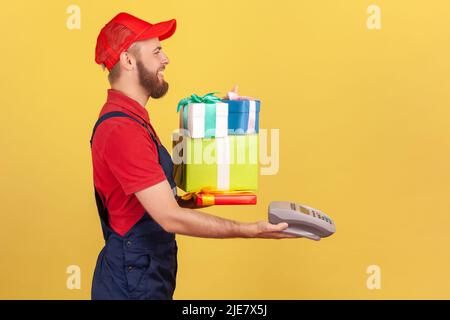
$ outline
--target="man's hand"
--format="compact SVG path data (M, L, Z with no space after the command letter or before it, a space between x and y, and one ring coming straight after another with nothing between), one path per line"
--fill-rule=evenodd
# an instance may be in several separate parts
M196 202L196 198L197 197L193 196L191 198L187 200L183 199L180 197L177 201L179 206L183 208L196 209L204 208L212 206L213 205L204 205L198 206Z
M273 224L263 221L248 224L249 231L248 232L248 238L260 238L273 239L294 238L299 238L299 236L282 232L284 230L288 227L288 224L284 222L283 223Z
M256 100L255 98L247 96L239 96L238 91L238 85L236 84L230 92L228 92L226 96L221 99L226 100Z

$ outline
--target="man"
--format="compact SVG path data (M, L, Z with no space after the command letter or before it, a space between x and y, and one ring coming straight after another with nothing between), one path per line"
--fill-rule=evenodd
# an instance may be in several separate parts
M94 129L91 141L95 191L105 242L105 246L99 255L93 279L92 299L172 299L175 286L177 267L177 248L175 234L215 238L278 238L294 237L280 232L288 227L286 223L275 225L266 222L244 223L221 218L197 211L192 201L184 201L176 195L176 188L172 175L173 165L170 155L161 143L151 124L145 105L150 97L157 99L163 97L168 90L168 84L164 79L164 70L170 61L163 51L160 42L174 34L177 20L172 20L151 24L126 13L120 13L102 28L97 40L95 61L109 70L108 78L111 85L107 98Z

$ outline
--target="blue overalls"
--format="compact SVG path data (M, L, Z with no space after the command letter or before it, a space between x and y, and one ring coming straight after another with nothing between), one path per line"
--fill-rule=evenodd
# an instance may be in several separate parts
M123 236L112 230L108 222L108 210L104 205L100 195L95 188L95 196L105 241L105 245L99 255L94 273L91 294L93 299L172 299L176 284L177 262L177 244L175 238L175 234L166 232L146 211L138 222ZM169 153L163 145L159 143L145 123L127 114L120 112L110 112L99 118L94 127L91 139L91 147L96 128L104 121L112 117L126 117L137 122L145 127L158 149L159 162L176 197L176 187L172 176L173 168L173 163Z

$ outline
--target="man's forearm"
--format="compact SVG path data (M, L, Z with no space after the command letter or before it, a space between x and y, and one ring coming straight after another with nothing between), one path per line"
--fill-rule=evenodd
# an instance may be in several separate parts
M181 206L174 198L169 183L165 180L160 183L137 192L135 194L138 199L147 212L168 232L192 236L210 238L230 238L243 237L247 238L256 236L258 233L267 229L264 225L252 223L244 223L222 218L191 209L179 207Z
M246 223L237 222L232 220L222 218L191 209L181 208L180 206L175 213L171 214L171 218L165 223L165 229L170 232L191 236L210 238L222 238L251 237L252 235L251 225Z

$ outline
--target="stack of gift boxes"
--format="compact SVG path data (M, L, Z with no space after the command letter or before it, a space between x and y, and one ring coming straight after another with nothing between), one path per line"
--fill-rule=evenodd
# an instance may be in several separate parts
M174 133L173 146L174 177L178 187L187 192L185 198L195 197L197 205L242 204L256 204L256 196L254 192L257 190L259 173L258 158L259 153L258 146L260 100L222 100L214 95L212 92L201 97L194 94L187 98L180 101L178 108L180 115L180 121L179 130Z

